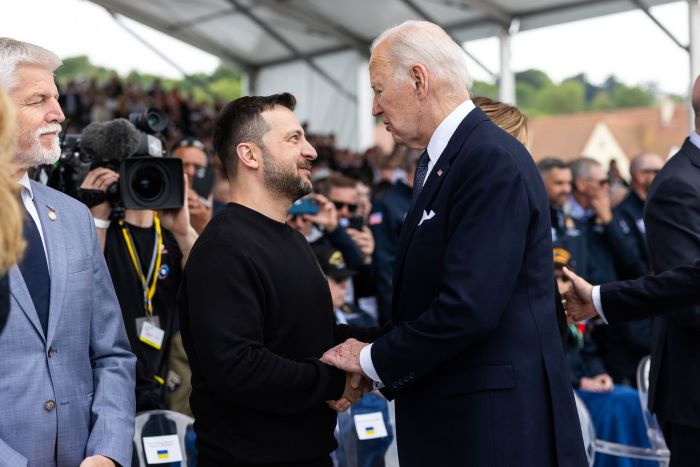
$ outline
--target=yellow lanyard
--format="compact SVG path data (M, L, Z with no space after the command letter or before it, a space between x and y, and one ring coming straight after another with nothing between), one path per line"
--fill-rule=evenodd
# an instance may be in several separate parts
M126 225L123 220L118 221L134 267L141 282L144 294L144 303L147 316L152 319L153 311L152 299L155 295L161 262L161 256L163 243L160 222L158 214L154 211L154 223L156 236L156 240L151 262L151 266L148 272L148 276L144 276L140 263L133 241ZM147 283L151 280L150 287ZM155 261L152 260L155 256Z

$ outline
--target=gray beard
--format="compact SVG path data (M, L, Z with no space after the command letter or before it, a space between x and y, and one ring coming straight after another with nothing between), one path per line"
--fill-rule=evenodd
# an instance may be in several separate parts
M50 149L45 149L36 138L33 139L29 153L24 153L16 152L14 162L24 167L32 167L47 164L52 165L59 159L61 151L60 150L60 144L58 136L56 136Z

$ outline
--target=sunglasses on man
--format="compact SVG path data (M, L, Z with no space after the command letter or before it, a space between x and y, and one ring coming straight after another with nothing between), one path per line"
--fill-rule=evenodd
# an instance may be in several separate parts
M348 207L347 208L350 213L354 213L357 210L358 204L354 203L350 203L337 201L333 201L333 203L337 210L341 210L345 207Z

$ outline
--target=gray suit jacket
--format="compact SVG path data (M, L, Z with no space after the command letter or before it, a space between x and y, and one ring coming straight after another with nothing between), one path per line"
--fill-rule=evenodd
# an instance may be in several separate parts
M89 211L84 205L61 193L32 181L34 202L40 218L48 256L51 279L48 332L45 336L22 274L16 266L10 270L10 312L0 343L0 466L77 466L85 457L100 454L111 458L122 465L130 465L134 427L134 383L135 358L130 350L120 310ZM49 206L55 209L57 217L53 222L48 218Z

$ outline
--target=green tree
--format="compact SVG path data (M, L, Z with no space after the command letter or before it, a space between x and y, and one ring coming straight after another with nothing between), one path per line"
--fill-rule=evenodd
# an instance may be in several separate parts
M471 96L479 96L488 97L492 99L497 100L499 94L497 85L486 82L480 81L475 80L472 87L471 92Z
M559 114L579 112L585 109L585 92L583 84L579 82L570 80L557 85L549 86L543 89L537 94L536 101L536 106L541 112L552 114Z
M614 105L613 101L607 91L602 90L597 93L591 102L589 106L590 110L606 110L613 109Z
M547 74L540 70L534 69L531 69L515 73L515 77L516 83L521 83L530 85L533 89L538 90L552 85L553 84L551 80Z
M522 109L529 109L535 107L536 97L538 93L537 89L527 82L516 81L516 101L518 106Z
M615 108L622 108L643 107L650 106L654 101L653 97L649 91L637 86L630 87L623 84L619 84L612 91L611 97Z
M56 77L60 84L76 78L77 77L96 78L101 82L107 79L108 76L114 73L114 70L98 66L91 64L88 57L83 55L83 56L70 57L63 59L63 65L56 70Z

